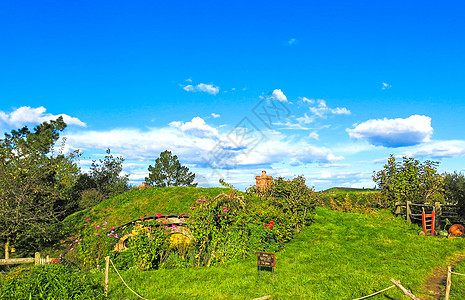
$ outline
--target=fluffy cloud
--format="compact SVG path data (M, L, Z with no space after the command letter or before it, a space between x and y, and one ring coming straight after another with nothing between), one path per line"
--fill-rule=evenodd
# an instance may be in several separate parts
M207 169L213 166L219 169L236 167L241 169L253 167L262 167L269 168L272 164L293 158L304 164L313 163L326 163L340 160L344 157L334 155L330 149L310 145L307 138L289 137L281 133L270 130L261 133L265 138L258 143L254 140L243 140L238 143L231 140L231 132L220 133L217 129L209 125L201 117L195 117L191 121L185 122L178 121L172 122L166 127L149 129L144 131L137 129L116 129L105 131L90 131L69 133L67 136L69 145L84 151L92 151L110 148L116 153L122 154L127 160L150 161L157 157L159 153L167 149L172 151L179 157L183 164L190 164L196 167Z
M289 45L292 45L297 43L298 42L297 39L293 38L291 38L288 42Z
M219 118L220 116L220 115L215 113L211 113L211 116L214 118Z
M374 145L388 147L399 147L416 145L430 141L430 138L433 132L433 128L431 126L431 118L426 116L413 115L405 119L400 118L394 119L373 119L357 125L352 129L346 129L350 137L357 140L365 140Z
M20 127L29 124L38 124L42 123L46 121L54 120L61 116L67 125L73 125L81 127L86 127L86 124L77 118L64 114L55 115L48 113L46 113L46 109L42 106L36 108L32 108L28 106L23 106L8 114L0 110L0 122L4 124L9 127Z
M195 117L189 122L185 122L185 123L177 121L172 122L169 124L171 127L180 129L184 133L190 136L202 138L210 138L219 139L218 130L212 127L205 123L203 119L199 117Z
M190 92L205 92L212 95L216 95L219 91L221 89L217 86L213 84L207 84L201 83L195 86L193 85L185 85L187 86L180 85L185 91Z
M332 108L328 107L325 100L321 99L319 99L315 102L317 102L317 106L315 107L310 107L310 111L315 115L319 117L324 118L326 117L326 115L330 114L343 115L341 114L349 115L350 111L346 108L338 108L340 107ZM307 101L303 101L306 102L311 103L313 102Z
M287 98L281 90L282 89L275 89L272 93L271 97L278 101L285 102L287 102Z
M384 90L391 88L391 85L387 83L383 82L382 85L381 89Z
M319 137L318 133L314 132L312 132L309 134L309 138L314 140L318 140L319 138Z
M415 157L419 157L423 158L424 157L436 159L448 158L465 156L465 141L459 140L451 140L449 141L444 141L434 142L423 146L413 151L409 151L405 152L405 156Z

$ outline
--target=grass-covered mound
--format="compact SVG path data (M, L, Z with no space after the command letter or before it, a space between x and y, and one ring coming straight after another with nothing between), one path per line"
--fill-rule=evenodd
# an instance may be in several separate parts
M86 219L91 219L90 225L96 223L106 222L116 227L132 220L146 216L152 216L158 213L165 214L189 213L192 202L199 198L214 197L229 190L224 188L207 188L185 187L167 187L163 188L154 187L138 190L134 189L125 193L104 201L94 207L81 211L75 213L67 217L64 221L67 228L72 231L86 223Z
M354 192L366 192L379 191L378 189L366 188L361 188L363 189L358 188L342 187L333 187L326 190L322 191L322 193L335 194L343 192L343 193Z
M275 277L272 281L270 273L263 272L260 279L257 275L256 258L252 256L245 260L204 268L164 269L144 272L126 271L122 276L128 280L128 284L146 298L166 299L181 298L204 299L250 299L270 294L273 299L352 299L366 295L392 285L390 279L395 278L422 299L428 299L422 289L423 283L436 266L446 264L447 258L462 251L465 246L465 239L446 239L428 236L418 236L420 228L392 215L389 211L384 210L371 214L345 213L318 207L314 216L314 223L302 231L281 251L276 254ZM121 285L116 275L113 271L110 277L110 297L117 299L135 299L128 290ZM379 298L403 299L401 292L396 288L383 293Z

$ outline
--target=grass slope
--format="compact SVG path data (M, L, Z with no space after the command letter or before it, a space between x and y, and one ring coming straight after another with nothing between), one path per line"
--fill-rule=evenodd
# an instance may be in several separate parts
M462 251L465 246L465 239L443 239L427 236L418 236L420 228L394 216L388 211L381 211L376 214L365 214L343 213L322 208L318 208L315 213L314 223L305 229L280 252L276 254L277 264L274 281L269 272L262 272L262 276L258 278L255 256L242 261L204 268L179 268L143 272L129 271L121 273L129 285L143 296L150 299L173 299L177 298L198 299L250 299L270 294L273 299L351 299L364 296L392 285L389 279L394 278L401 281L403 285L422 299L428 299L422 288L423 283L437 265L445 265L448 257ZM124 287L113 270L110 275L110 299L139 299ZM372 299L407 299L396 287ZM103 273L95 273L99 277L103 282Z
M207 196L214 197L229 190L224 188L206 188L184 187L168 187L162 188L155 187L138 190L133 190L104 201L94 207L81 211L75 213L67 217L64 222L71 230L85 223L85 219L92 219L91 223L101 223L106 220L108 224L115 226L121 225L138 218L145 216L152 216L158 213L164 214L177 213L189 213L191 205L199 198L203 198Z
M322 193L335 194L339 193L356 192L365 192L380 191L377 189L366 188L362 189L358 188L340 187L334 187L326 190L322 191Z

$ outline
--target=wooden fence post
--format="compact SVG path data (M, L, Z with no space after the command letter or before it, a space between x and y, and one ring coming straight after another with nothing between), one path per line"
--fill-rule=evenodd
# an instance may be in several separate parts
M451 266L448 266L447 269L447 278L446 285L445 300L449 300L451 284Z
M415 296L412 292L408 290L400 284L401 283L395 280L396 279L391 279L391 283L392 281L396 286L400 288L404 294L414 300L420 300L419 298Z
M35 260L35 265L39 265L40 263L40 254L39 252L35 252L35 258L34 256Z
M9 259L9 252L10 240L8 237L5 245L5 259Z
M435 213L435 230L439 231L440 229L440 222L442 218L442 210L441 203L439 202L435 202L435 207L434 205Z
M397 218L399 216L401 212L401 208L400 203L396 203L396 210L395 212Z
M106 298L108 294L109 276L109 270L110 256L106 256L105 259L106 264L105 265L105 283L104 288Z
M407 201L406 204L406 218L407 222L411 223L411 219L410 215L412 214L410 206L411 202L412 201Z

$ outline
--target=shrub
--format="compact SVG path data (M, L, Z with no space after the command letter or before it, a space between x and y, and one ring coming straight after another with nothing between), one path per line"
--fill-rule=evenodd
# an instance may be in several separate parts
M378 191L373 192L341 192L334 194L321 193L321 205L337 211L346 212L369 213L373 212L375 208L382 208L386 207L385 200L384 202L385 197Z
M82 210L92 207L98 204L106 199L105 195L96 189L89 189L82 192L81 197L79 201L79 209Z
M105 299L102 285L87 274L82 273L78 270L63 265L45 264L47 265L29 266L21 266L16 268L6 275L0 287L0 300L21 299Z

